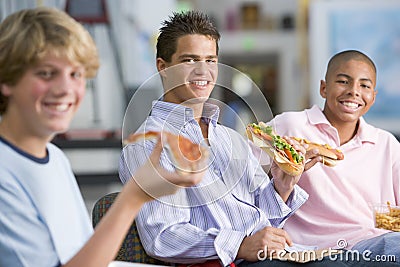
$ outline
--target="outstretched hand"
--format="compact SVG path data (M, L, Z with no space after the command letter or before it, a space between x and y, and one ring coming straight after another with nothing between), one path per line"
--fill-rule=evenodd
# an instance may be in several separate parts
M192 186L200 182L203 177L205 171L203 170L196 172L188 172L184 173L178 172L172 172L165 169L160 165L160 156L163 149L161 140L161 136L158 136L155 147L146 163L137 170L132 179L130 179L128 187L134 187L135 191L138 191L141 199L145 202L167 195L174 194L179 188ZM180 154L181 160L187 160Z

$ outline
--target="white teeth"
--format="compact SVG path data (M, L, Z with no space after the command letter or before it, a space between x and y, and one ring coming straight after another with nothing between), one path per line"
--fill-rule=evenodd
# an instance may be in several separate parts
M343 105L348 106L346 107L355 108L353 109L358 108L358 104L350 102L343 102Z
M207 81L193 81L192 83L199 86L203 86L207 85Z
M69 105L67 104L59 104L55 105L49 105L50 108L55 110L59 112L63 112L67 110L69 107Z
M67 110L69 105L65 104L60 104L62 105L58 105L56 106L56 110L62 112L62 111L66 111Z

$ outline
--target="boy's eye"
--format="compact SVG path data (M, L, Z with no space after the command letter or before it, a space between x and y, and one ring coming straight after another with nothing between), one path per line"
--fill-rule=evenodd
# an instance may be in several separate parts
M78 71L74 72L71 74L72 77L78 79L82 77L83 77L83 76L82 72Z
M189 63L195 63L196 61L192 58L187 58L182 60L184 61L182 62Z
M53 71L49 71L41 70L43 71L39 71L38 74L41 77L45 79L50 79L54 74L54 72Z
M366 84L361 84L361 87L368 89L369 89L371 88L372 87Z
M344 80L338 80L337 83L344 84L348 84L348 81Z

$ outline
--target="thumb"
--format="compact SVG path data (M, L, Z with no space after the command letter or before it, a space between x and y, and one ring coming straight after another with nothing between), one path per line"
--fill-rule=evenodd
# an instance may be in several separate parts
M161 140L161 136L159 135L157 138L156 144L150 156L150 160L154 163L158 163L158 161L159 159L163 148Z
M293 246L293 242L289 235L288 233L287 235L287 231L285 235L286 241L286 242L288 245L289 246Z
M305 167L304 171L306 171L313 167L316 163L321 162L322 160L321 156L318 156L314 158L313 159L308 161L305 165Z

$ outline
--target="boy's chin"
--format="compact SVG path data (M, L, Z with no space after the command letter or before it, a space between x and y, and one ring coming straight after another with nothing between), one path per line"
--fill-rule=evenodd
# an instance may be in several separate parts
M64 134L70 130L69 125L70 127L70 123L63 125L58 125L54 127L51 129L50 130L54 135L63 134Z
M186 102L181 104L183 104L187 103L188 104L200 104L205 103L208 99L208 97L197 97L195 98L190 99L186 101L184 101Z

